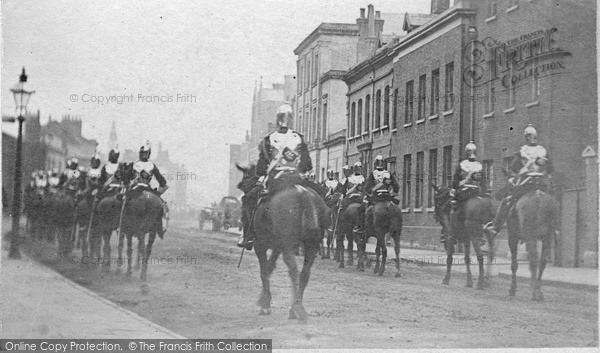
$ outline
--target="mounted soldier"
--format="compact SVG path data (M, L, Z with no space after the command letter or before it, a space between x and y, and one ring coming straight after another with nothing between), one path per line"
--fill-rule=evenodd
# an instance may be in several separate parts
M53 169L48 171L48 189L50 193L55 193L60 183L60 179L59 172L57 168L53 168Z
M348 177L345 183L345 196L342 202L341 206L342 212L352 203L361 203L365 184L365 179L362 173L362 164L359 160L353 164L353 174Z
M80 192L85 189L85 172L79 168L78 158L73 157L68 160L66 168L60 176L58 187L66 191L72 196L78 196Z
M125 185L121 185L124 182L123 177L118 171L122 168L118 161L120 154L120 152L117 147L115 147L109 151L108 160L102 168L100 173L100 177L98 182L101 187L101 191L100 194L108 193L112 193ZM97 197L101 198L102 194Z
M339 190L340 182L336 179L334 177L334 172L331 168L327 172L327 178L325 182L325 186L327 190L326 194L326 198L330 197Z
M283 104L277 111L276 118L277 130L272 132L263 139L259 145L259 159L257 163L255 173L259 181L252 189L248 191L242 199L243 206L248 217L244 217L244 233L238 242L238 246L251 250L253 246L255 235L250 224L260 196L265 196L275 193L281 189L294 184L314 188L313 183L301 177L301 174L305 174L312 169L312 162L306 144L302 135L288 127L288 123L293 117L292 107L288 104Z
M140 194L145 190L153 192L160 197L168 188L165 178L162 175L155 164L149 160L151 153L151 148L150 143L148 140L145 145L141 146L139 152L139 159L131 165L134 176L133 182L130 189L126 195L128 199L132 199ZM165 232L168 221L168 210L166 204L163 199L163 206L162 225L161 229L157 229L158 235L162 238ZM160 186L156 190L151 188L150 184L153 178L155 177Z
M528 192L536 190L547 191L550 183L550 175L553 171L553 167L547 151L544 147L538 144L537 139L538 135L536 129L530 124L524 129L524 137L527 143L522 146L513 158L509 167L515 176L509 179L507 188L508 194L503 198L497 214L494 220L484 227L494 236L498 234L507 218L511 210L520 198Z
M462 160L457 166L453 178L453 183L450 192L451 199L450 203L452 206L450 219L451 225L451 230L454 234L456 239L456 231L460 229L465 220L465 210L464 208L466 201L473 197L482 196L487 193L487 184L482 164L476 160L476 153L477 147L471 140L465 147L465 153L466 159ZM447 243L447 234L442 234L440 242Z
M101 162L99 154L95 152L90 161L90 166L86 172L86 185L84 193L87 196L96 196L98 192L101 187L100 181L101 173Z
M373 220L372 209L374 204L378 202L388 202L390 201L397 205L399 204L399 200L394 197L399 191L399 186L396 180L385 168L385 162L382 155L378 154L375 159L374 164L374 168L366 182L364 190L365 192L365 202L367 202L368 206L365 212L365 217L366 229L373 230Z

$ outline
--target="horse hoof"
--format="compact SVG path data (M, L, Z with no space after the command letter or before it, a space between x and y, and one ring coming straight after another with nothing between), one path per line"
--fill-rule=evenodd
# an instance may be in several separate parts
M147 284L143 284L140 286L141 292L144 295L148 295L150 293L150 289L148 285Z
M347 262L347 265L351 266L352 264L353 266L353 259L349 259Z
M271 308L261 308L259 312L259 315L270 315L271 313Z
M400 273L396 273L395 276L395 278L400 278L401 276L401 274Z
M539 292L538 293L534 293L532 297L532 300L535 301L543 302L544 300L544 298L543 293Z
M295 302L290 310L290 319L297 319L301 321L306 321L308 316L302 304L296 304Z
M379 271L378 274L378 276L383 276L384 271L383 273L383 271Z
M442 284L445 285L449 285L450 282L449 279L445 279L447 278L443 279Z
M478 283L476 287L478 290L482 290L484 289L484 285L482 283Z
M322 256L322 259L330 259L330 256L328 255L324 255L326 256Z
M516 290L511 290L513 289L509 290L509 296L513 297L516 296Z
M466 283L465 287L470 288L471 288L473 287L473 283L471 282L467 282L467 285Z
M339 268L345 268L345 266L343 262L344 261L341 261L338 267Z

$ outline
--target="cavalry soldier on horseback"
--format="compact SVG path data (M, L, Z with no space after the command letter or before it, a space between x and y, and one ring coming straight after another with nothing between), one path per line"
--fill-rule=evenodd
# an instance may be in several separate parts
M508 180L508 195L503 198L500 207L494 220L484 227L494 236L498 234L509 215L510 211L517 202L519 198L530 191L537 190L547 191L550 175L553 171L553 167L550 160L546 149L537 143L537 130L530 124L524 129L524 135L526 142L515 154L510 165L510 169L516 176Z
M139 160L133 163L132 168L133 168L134 178L131 188L125 196L130 199L138 195L145 190L153 192L160 197L168 188L165 178L162 175L155 164L149 160L151 153L151 148L150 143L148 140L145 145L141 146L139 152ZM162 238L166 231L166 227L168 210L165 202L163 200L163 211L162 228L157 230L158 235ZM156 191L150 187L150 182L154 176L160 185Z
M49 192L54 193L56 192L60 182L60 178L57 167L52 169L53 170L47 172L48 176L48 188Z
M96 196L101 186L99 182L101 174L101 167L100 169L101 162L100 158L97 152L96 152L90 161L90 167L87 169L86 174L87 178L86 183L86 189L84 193L86 195Z
M481 196L486 193L486 183L482 164L476 160L476 153L477 147L471 140L465 147L466 159L460 162L456 168L453 180L452 188L450 192L452 209L451 218L452 229L453 234L465 220L464 206L467 200L473 197ZM440 242L447 243L447 234L442 234Z
M247 217L243 217L244 231L238 242L238 246L251 250L253 246L255 237L251 225L252 216L259 201L259 194L263 197L278 191L274 189L279 183L288 184L298 184L315 189L318 185L300 177L312 169L312 162L305 142L302 135L288 127L288 123L293 117L293 108L287 103L279 107L276 116L277 130L266 136L259 145L259 159L256 166L256 176L260 179L256 186L246 193L242 199L243 206L247 211Z
M67 161L67 168L63 172L60 177L59 182L57 186L72 192L75 193L84 189L85 187L85 179L82 174L82 171L78 167L78 158L73 157Z
M375 159L374 164L374 169L368 178L364 189L365 193L365 201L368 205L365 214L366 229L369 230L373 229L373 218L371 210L376 202L385 202L390 201L397 205L399 204L399 200L393 196L399 191L399 185L393 176L385 168L385 163L381 154L378 154Z
M122 186L117 171L119 169L119 165L118 160L120 155L120 151L115 147L109 151L108 157L108 161L102 168L100 173L100 177L98 182L101 187L100 193L110 192ZM101 195L98 196L101 198Z
M344 165L342 168L343 176L338 185L338 190L335 191L342 193L343 196L345 196L347 191L347 185L348 179L352 173L348 165Z
M340 182L336 179L334 177L334 171L330 168L327 172L327 179L325 182L325 186L327 189L326 198L332 196L338 189L340 185Z

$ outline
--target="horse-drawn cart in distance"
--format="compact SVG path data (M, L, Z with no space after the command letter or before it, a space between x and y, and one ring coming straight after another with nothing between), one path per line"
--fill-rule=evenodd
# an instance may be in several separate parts
M219 205L219 209L222 214L222 225L225 231L231 228L238 228L241 230L242 227L241 222L241 202L238 198L231 196L226 196L221 199Z

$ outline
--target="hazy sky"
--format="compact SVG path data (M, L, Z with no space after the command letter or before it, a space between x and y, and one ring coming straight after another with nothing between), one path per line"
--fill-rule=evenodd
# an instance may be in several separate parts
M380 0L376 1L346 0L251 1L247 0L203 1L41 1L3 0L2 5L2 69L1 74L2 114L14 114L14 101L9 88L17 82L22 66L26 68L31 86L36 91L29 104L30 111L40 109L43 123L51 116L57 119L66 113L80 116L84 123L84 136L98 140L101 149L106 150L111 123L115 120L120 147L137 149L148 138L156 149L159 140L175 162L184 163L198 178L188 182L191 204L207 204L222 197L227 191L229 144L242 142L250 123L253 87L262 75L264 86L283 81L283 74L295 74L297 60L292 50L322 22L355 23L360 8L373 4L381 13L429 12L430 0ZM145 96L160 96L164 102L147 102ZM195 96L195 102L176 101L179 94L181 98ZM3 124L3 130L14 133L14 124Z

